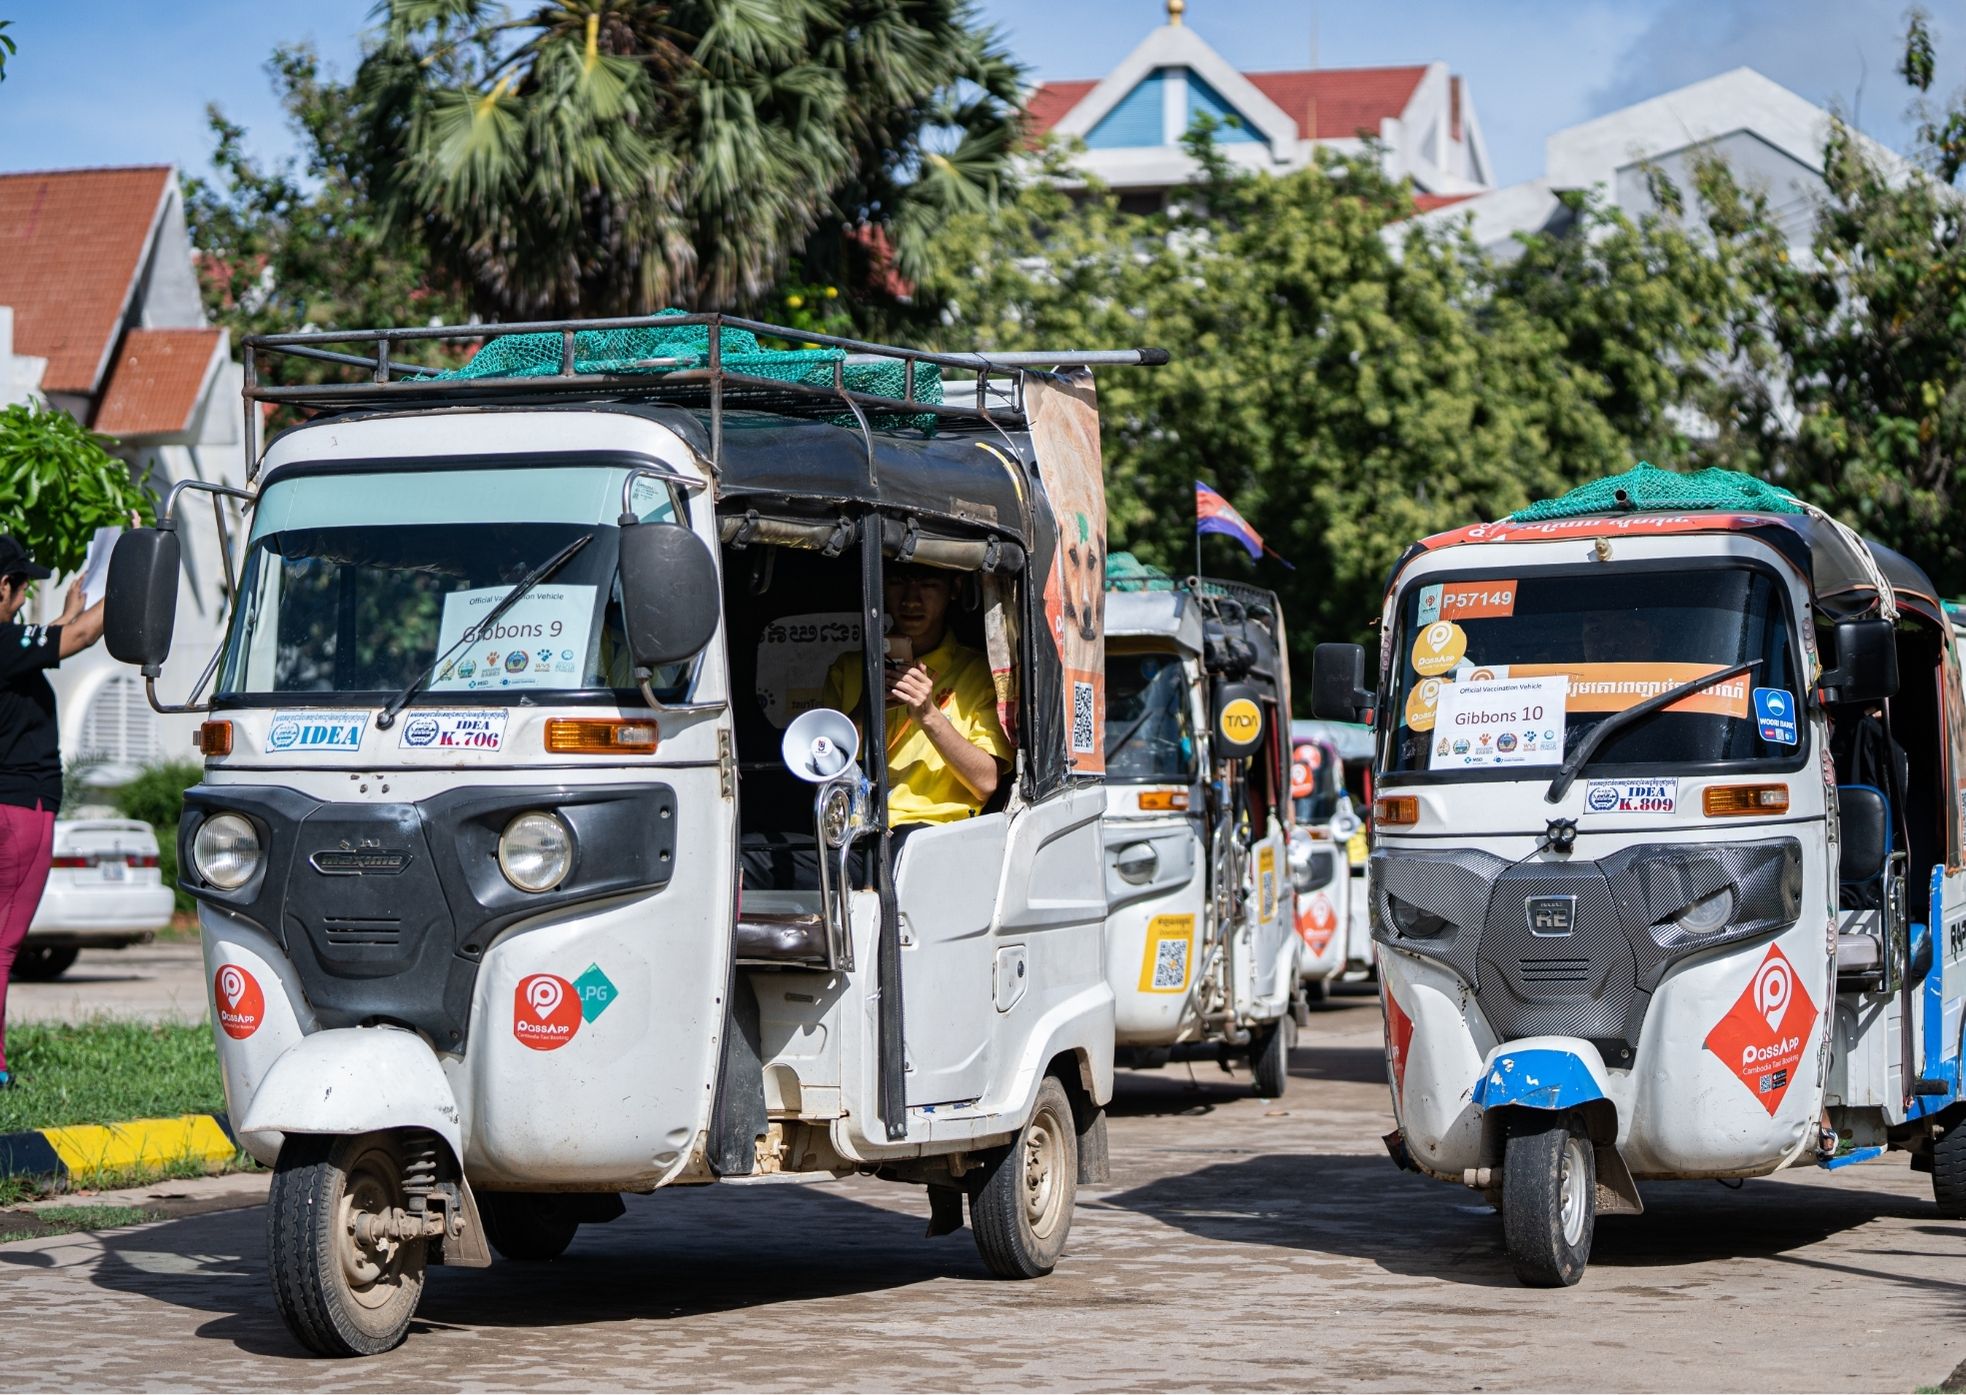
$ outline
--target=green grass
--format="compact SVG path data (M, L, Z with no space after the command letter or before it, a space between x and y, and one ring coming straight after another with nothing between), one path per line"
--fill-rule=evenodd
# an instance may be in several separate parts
M103 1022L76 1026L20 1023L7 1032L8 1063L21 1088L0 1092L0 1133L79 1124L110 1124L136 1119L222 1111L225 1103L210 1027Z
M158 1213L133 1207L100 1205L78 1205L46 1208L37 1212L18 1212L11 1215L0 1215L0 1242L68 1233L105 1230L158 1219Z

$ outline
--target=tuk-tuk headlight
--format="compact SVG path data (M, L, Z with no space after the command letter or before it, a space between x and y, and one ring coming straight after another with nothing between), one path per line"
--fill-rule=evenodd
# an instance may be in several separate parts
M519 890L538 893L551 890L564 880L571 868L573 849L571 834L564 822L553 814L534 811L518 815L509 822L499 839L497 853L501 869L507 880Z
M236 814L221 813L205 820L195 834L192 847L192 859L198 873L206 882L222 890L231 891L243 886L258 870L262 851L255 827L250 821Z
M1445 918L1389 893L1386 897L1387 909L1394 926L1400 934L1423 938L1437 935L1450 927L1450 922Z
M1122 879L1133 885L1143 885L1153 880L1159 869L1158 852L1151 843L1142 842L1129 845L1119 850L1114 859L1114 868Z
M1724 887L1693 902L1678 912L1673 919L1674 928L1687 935L1702 936L1714 933L1728 925L1733 918L1735 909L1735 896L1731 887Z

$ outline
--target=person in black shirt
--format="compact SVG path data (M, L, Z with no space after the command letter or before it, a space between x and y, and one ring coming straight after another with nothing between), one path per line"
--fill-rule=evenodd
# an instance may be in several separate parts
M11 969L42 896L50 866L54 820L62 798L62 770L55 696L44 674L46 670L97 641L102 631L102 603L84 609L80 578L69 589L61 617L51 625L22 625L15 620L26 602L30 583L50 576L11 535L0 535L0 1089L14 1084L5 1059L5 1002Z

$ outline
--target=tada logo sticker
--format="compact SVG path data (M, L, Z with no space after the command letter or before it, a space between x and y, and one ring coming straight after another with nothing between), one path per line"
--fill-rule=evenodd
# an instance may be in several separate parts
M567 979L549 973L538 973L522 979L515 990L513 1033L520 1042L535 1050L554 1050L566 1044L577 1032L583 1019L581 995Z
M219 968L214 979L214 988L217 1020L221 1029L232 1038L242 1040L254 1034L264 1020L265 1010L264 995L254 976L245 969L233 964L225 964Z

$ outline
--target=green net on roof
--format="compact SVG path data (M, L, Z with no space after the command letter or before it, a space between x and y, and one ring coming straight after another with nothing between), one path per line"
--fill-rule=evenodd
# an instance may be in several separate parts
M1640 462L1630 470L1584 485L1556 498L1541 500L1511 515L1513 522L1535 522L1594 514L1713 509L1785 514L1803 513L1803 508L1788 491L1741 473L1715 467L1683 475Z
M699 323L673 326L578 331L574 338L574 372L584 374L661 374L709 367L710 328ZM835 365L847 356L838 348L780 349L764 347L753 332L724 326L720 333L720 363L722 371L825 389L832 387ZM562 337L554 332L500 335L483 345L464 366L435 375L444 379L549 377L560 373ZM845 364L841 371L846 389L863 394L930 404L943 402L943 386L938 365L917 363L912 396L907 392L906 365L896 358L877 361ZM932 412L903 417L875 417L874 424L887 430L902 424L931 430L937 420ZM682 310L664 310L658 316L681 316Z
M1121 592L1172 591L1181 583L1162 568L1142 562L1128 551L1117 551L1108 554L1105 573L1107 591Z

